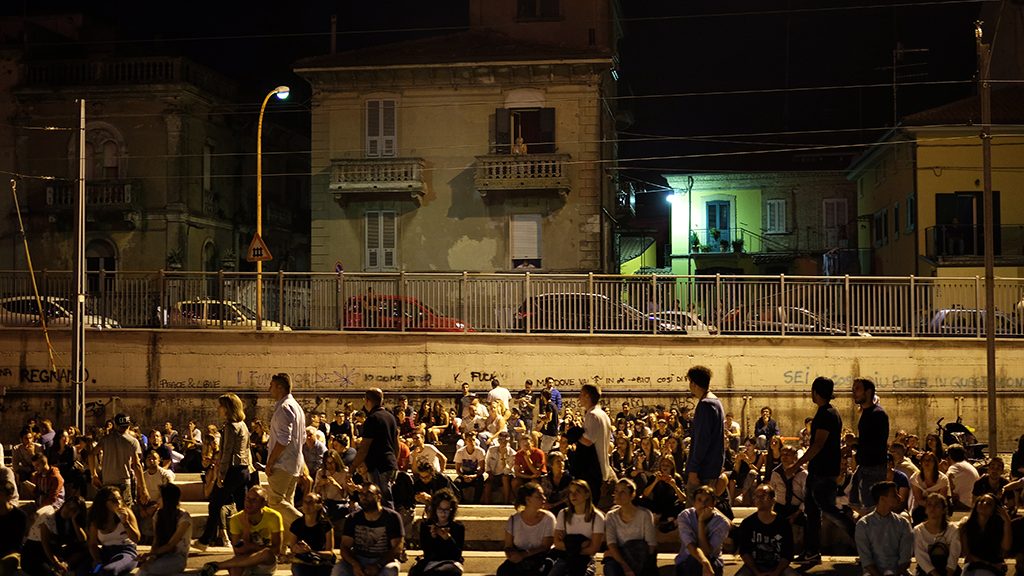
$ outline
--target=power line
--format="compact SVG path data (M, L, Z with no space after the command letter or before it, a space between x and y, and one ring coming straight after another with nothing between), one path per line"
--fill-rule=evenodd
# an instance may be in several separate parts
M747 16L765 16L854 11L903 8L918 8L998 2L1001 0L935 0L931 1L873 4L833 7L798 8L791 8L776 10L762 10L679 15L624 18L619 19L624 22L634 22L696 19Z

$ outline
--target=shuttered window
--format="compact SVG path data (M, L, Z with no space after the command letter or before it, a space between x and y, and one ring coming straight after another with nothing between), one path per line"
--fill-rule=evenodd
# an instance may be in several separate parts
M396 153L396 100L367 100L366 105L366 157L394 157Z
M365 270L370 271L379 271L392 270L397 267L397 213L393 211L370 211L365 213L365 229L366 263Z
M849 221L846 198L833 198L831 199L824 199L822 204L824 248L828 249L835 248L848 248L848 233L847 226Z
M542 242L542 223L540 214L524 214L520 215L512 215L510 223L511 233L511 259L513 268L542 268L542 262L541 248Z
M772 199L766 201L766 232L771 233L784 233L787 231L786 226L786 216L787 201L784 199Z

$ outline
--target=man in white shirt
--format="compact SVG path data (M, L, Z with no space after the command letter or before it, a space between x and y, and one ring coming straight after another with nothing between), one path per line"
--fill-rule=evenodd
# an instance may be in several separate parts
M494 400L501 400L505 410L509 410L512 400L512 394L507 388L502 386L498 378L493 378L491 381L491 389L488 393L488 405L491 405Z
M429 463L435 472L442 473L445 469L447 465L447 457L432 444L425 443L423 433L421 432L416 432L412 440L410 458L412 470L416 470L419 463Z
M270 395L276 401L270 427L266 473L268 477L268 485L267 502L269 507L281 514L286 526L302 515L293 505L296 486L305 464L302 453L306 425L304 412L292 395L290 377L283 372L272 376L270 387Z
M615 474L610 464L609 452L611 428L610 419L600 405L601 392L597 385L585 384L580 389L579 400L584 413L583 424L583 435L579 440L576 456L576 469L572 471L574 478L585 480L591 488L592 498L595 505L599 502L604 483L615 479Z
M502 503L510 503L511 479L513 475L515 451L510 444L510 434L506 431L500 431L497 437L499 441L487 450L485 458L485 469L487 476L484 491L484 503L490 504L495 502L491 499L494 484L499 484L502 492Z
M476 434L468 430L464 435L464 444L455 454L453 458L457 475L454 484L463 492L463 502L475 504L479 502L483 492L485 463L485 452L476 443ZM471 498L468 491L469 488L473 489Z
M980 476L976 468L970 462L966 461L966 452L961 444L951 444L947 450L948 457L953 461L946 473L949 480L951 496L953 503L954 510L962 511L971 510L973 503L973 488Z

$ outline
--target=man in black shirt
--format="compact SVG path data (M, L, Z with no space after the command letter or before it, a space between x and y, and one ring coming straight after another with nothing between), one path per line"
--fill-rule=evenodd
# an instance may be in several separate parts
M850 537L854 539L855 523L836 506L837 484L841 460L840 438L842 431L842 419L830 402L834 397L834 381L825 377L818 377L812 382L811 399L819 407L811 424L811 445L803 455L789 470L792 474L801 466L808 462L808 475L806 483L805 513L807 517L807 527L805 531L805 550L803 559L805 564L817 564L821 562L820 549L821 520L823 514L844 529Z
M399 559L403 551L404 531L401 518L397 512L381 507L381 492L372 484L368 484L361 489L359 496L361 510L348 515L343 529L340 550L342 560L332 573L344 576L361 576L365 574L374 574L380 576L397 576L401 565Z
M736 539L739 550L744 566L737 572L737 576L754 576L766 574L781 576L796 576L797 572L790 567L793 555L793 541L792 528L788 520L772 511L775 500L775 491L769 484L761 484L754 490L753 500L758 512L745 518L740 525Z
M371 388L364 393L364 408L367 414L362 431L362 435L356 456L350 469L356 469L360 464L365 463L370 476L370 480L379 487L382 502L389 508L393 508L392 486L397 475L397 458L398 446L397 421L391 413L383 409L383 391L378 388Z
M873 508L875 504L871 488L877 483L886 479L887 469L889 417L877 401L875 384L870 380L859 377L853 381L852 391L854 402L861 408L861 415L858 424L858 439L856 447L857 475L861 505L866 508Z

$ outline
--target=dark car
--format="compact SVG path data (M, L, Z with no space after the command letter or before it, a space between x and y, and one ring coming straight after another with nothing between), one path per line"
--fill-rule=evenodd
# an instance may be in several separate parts
M680 326L656 318L626 304L601 294L581 293L546 293L530 297L521 304L515 316L516 329L521 331L540 332L582 332L627 333L684 332Z
M345 328L349 329L454 332L473 331L464 321L438 314L415 298L393 295L381 295L373 294L352 296L348 299L345 309Z

